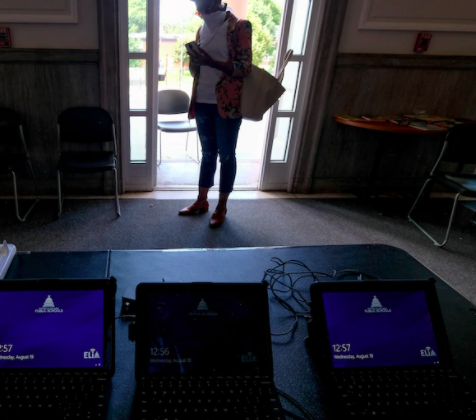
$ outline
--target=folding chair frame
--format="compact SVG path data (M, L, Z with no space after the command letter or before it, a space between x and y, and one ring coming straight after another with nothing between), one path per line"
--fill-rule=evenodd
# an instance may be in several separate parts
M120 217L121 213L118 194L117 166L117 158L116 160L117 152L117 147L115 131L115 126L116 125L112 124L112 133L114 142L114 168L112 169L114 173L115 189L115 204L117 216ZM63 173L59 170L57 170L57 178L58 200L58 217L61 217L62 212L64 197L61 186L62 182ZM60 127L58 124L57 129L58 143L60 146Z

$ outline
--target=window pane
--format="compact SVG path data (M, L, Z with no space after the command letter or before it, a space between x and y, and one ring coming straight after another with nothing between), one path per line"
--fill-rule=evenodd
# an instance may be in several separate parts
M129 52L146 52L147 16L147 0L128 0L128 20Z
M131 110L145 110L147 101L146 76L146 60L130 59L129 62L129 106Z
M286 67L282 84L286 90L281 99L280 97L278 111L295 111L295 106L297 90L299 83L300 77L301 63L295 62L290 62Z
M271 161L278 162L285 162L287 159L287 155L290 136L291 132L292 122L292 118L286 117L277 118L276 122L275 133L274 137L272 150L271 155Z
M160 0L160 17L159 74L159 89L179 89L191 94L193 79L188 69L189 61L189 56L186 52L185 44L196 39L196 34L199 27L203 24L203 20L196 15L196 7L194 2L189 0Z
M312 0L294 0L291 24L288 43L288 49L293 49L295 55L303 55L305 48L306 37L308 30L309 20L312 2Z
M138 117L130 117L130 148L131 152L130 157L132 163L146 162L146 116L140 116Z

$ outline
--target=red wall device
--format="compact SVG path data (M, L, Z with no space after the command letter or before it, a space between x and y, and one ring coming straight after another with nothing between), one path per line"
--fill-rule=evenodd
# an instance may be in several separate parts
M433 34L425 33L419 33L415 44L414 51L417 52L423 52L427 51L432 35Z

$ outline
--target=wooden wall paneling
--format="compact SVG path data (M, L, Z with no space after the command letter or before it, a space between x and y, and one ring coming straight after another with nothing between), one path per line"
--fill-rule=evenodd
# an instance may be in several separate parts
M383 143L383 152L378 173L378 177L383 179L396 178L409 178L427 176L439 153L444 135L426 136L411 135L403 136L393 133L386 133Z
M418 72L420 71L413 69L395 69L392 73L393 78L387 80L391 87L391 93L390 97L386 98L382 96L379 101L379 105L386 104L390 115L400 115L414 112L415 108L420 109L425 106L425 103L420 100L421 94L421 81Z
M430 97L427 102L429 107L433 110L434 115L440 115L445 112L449 116L455 116L455 113L460 105L456 102L450 103L451 94L454 90L460 75L460 71L453 71L445 72L434 70L430 73L436 73L436 77L432 80L429 80L430 83L434 81L435 83L429 91Z
M366 181L369 175L372 164L374 160L377 140L374 132L364 138L359 135L359 130L354 130L353 127L337 127L338 124L331 120L327 120L324 125L322 139L319 150L319 158L316 165L316 178L352 178L358 183L362 180Z
M462 70L457 73L457 80L453 87L448 94L448 107L453 110L454 110L452 116L467 118L476 119L476 91L475 87L476 73L476 69L471 70Z
M330 90L327 108L325 110L326 114L326 118L332 117L333 115L349 115L351 112L351 107L361 92L361 80L363 76L363 70L359 69L352 71L345 69L336 68L333 81Z
M447 114L448 110L443 108L446 95L447 87L442 82L442 77L444 73L440 70L432 69L427 70L403 70L407 73L412 73L415 77L410 86L416 93L415 102L408 104L410 113L415 108L424 109L427 114L437 115L442 112Z
M476 88L474 82L476 74L476 57L445 57L381 56L361 54L340 54L337 58L334 76L330 91L325 120L319 141L319 147L316 152L313 191L348 188L352 189L359 185L366 176L374 158L378 138L382 143L382 154L378 172L376 185L391 188L419 188L433 166L441 146L442 136L402 136L382 133L342 126L333 121L333 115L346 114L357 116L364 114L377 115L400 115L412 112L416 109L425 109L428 114L475 118Z
M0 50L0 62L4 63L11 62L23 63L26 62L47 62L52 63L56 62L87 63L98 63L98 52L95 50L73 50L51 49L27 49L21 48L17 49Z
M57 142L56 123L58 116L62 110L75 106L100 106L97 51L85 52L77 52L56 50L51 52L47 50L40 55L37 50L17 52L13 50L0 53L0 105L15 109L23 118L25 135L41 194L56 194L56 167L59 154ZM101 193L103 174L92 174L78 178L71 176L66 177L69 192L82 191ZM30 194L34 192L30 181L19 180L19 190L21 194ZM11 180L2 179L0 184L1 194L12 195Z
M359 78L360 82L357 94L350 100L351 104L349 115L354 115L358 116L365 115L382 115L382 107L388 109L389 115L395 115L392 111L393 106L392 101L387 99L393 97L393 84L388 81L393 80L396 74L395 70L387 69L377 69L367 69L359 71ZM354 72L349 69L346 69L347 76L352 80ZM384 102L382 98L387 98Z
M391 185L395 188L400 184L406 188L412 185L412 178L419 178L414 180L415 184L420 184L420 177L428 175L428 163L432 164L440 146L439 137L429 139L425 136L412 135L406 136L390 133L381 133L382 141L382 154L377 174L376 186L384 187ZM391 89L390 101L385 101L386 96L382 94L376 104L383 110L387 102L387 115L400 115L408 113L413 113L415 109L425 109L430 113L435 114L435 105L429 106L428 98L435 98L434 90L436 75L424 71L404 68L406 69L385 69L392 77L385 78ZM378 85L376 90L380 90Z
M390 68L413 69L430 69L453 70L475 70L476 57L471 56L427 56L419 54L400 54L396 55L386 54L365 54L339 53L336 58L336 67L360 69L363 68Z
M359 130L355 130L351 127L340 127L333 119L334 115L352 114L353 104L366 97L361 95L362 90L366 89L366 81L362 70L336 69L331 89L326 118L324 122L317 157L314 174L314 178L344 178L353 175L358 179L362 177L366 178L374 158L376 139L371 136L366 137L364 143L359 135Z

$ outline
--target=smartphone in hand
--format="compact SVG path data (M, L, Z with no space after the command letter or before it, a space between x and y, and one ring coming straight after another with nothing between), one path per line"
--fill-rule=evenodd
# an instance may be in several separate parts
M189 55L195 56L199 56L200 54L198 47L199 46L196 41L192 41L186 44L185 45L186 49Z

